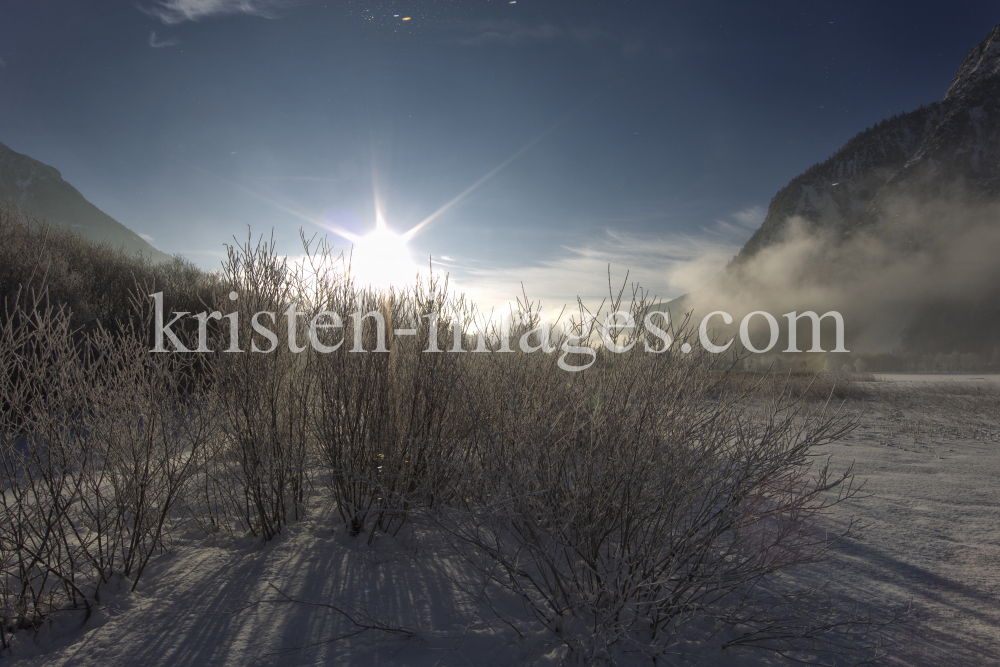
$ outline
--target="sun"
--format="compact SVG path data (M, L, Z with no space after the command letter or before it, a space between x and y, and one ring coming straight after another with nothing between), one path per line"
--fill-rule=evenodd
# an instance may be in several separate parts
M350 258L350 275L356 286L363 288L370 287L380 290L386 290L392 287L398 288L414 283L418 268L412 258L403 238L380 225L376 230L363 237L355 239Z

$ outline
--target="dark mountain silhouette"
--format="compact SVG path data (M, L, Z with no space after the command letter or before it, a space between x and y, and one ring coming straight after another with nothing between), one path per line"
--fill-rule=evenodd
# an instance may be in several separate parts
M855 309L854 343L863 329L878 332L883 348L913 354L974 352L989 358L1000 345L1000 28L999 24L964 59L942 100L882 121L858 134L827 160L806 170L774 195L763 223L733 260L707 287L668 303L674 317L694 309L696 317L734 301L734 294L747 302L747 312L768 306L790 310Z
M893 225L887 216L886 203L902 195L926 201L955 195L977 199L996 198L1000 191L1000 24L966 56L942 101L885 120L857 135L825 162L815 165L786 185L771 201L765 221L740 252L736 261L744 260L781 237L788 220L798 215L813 224L850 234L881 225Z
M0 142L0 199L6 199L23 211L49 223L67 227L90 240L107 243L117 248L122 246L127 252L141 254L157 263L171 261L170 256L156 249L135 233L100 210L88 201L71 185L63 180L59 171L28 156L16 152Z

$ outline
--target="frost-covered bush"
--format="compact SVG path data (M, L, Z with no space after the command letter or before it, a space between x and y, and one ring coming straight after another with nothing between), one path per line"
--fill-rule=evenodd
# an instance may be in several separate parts
M853 494L849 470L834 476L825 465L813 466L809 448L841 437L852 423L824 408L806 409L779 387L761 391L768 378L736 383L727 377L723 359L671 351L659 355L643 353L641 341L632 353L609 355L592 369L570 376L542 356L490 355L478 360L476 386L491 388L475 396L477 431L458 475L457 501L441 512L439 523L469 563L521 599L532 616L565 644L572 659L588 664L628 650L654 657L669 652L684 626L706 620L753 630L743 641L781 650L816 648L819 635L829 632L829 608L796 617L791 631L785 613L800 614L803 606L789 611L781 594L764 602L757 589L781 569L813 562L845 533L825 530L822 516L830 507ZM634 320L641 323L648 306L640 300L631 305ZM648 335L641 329L625 332L630 340L643 341ZM853 626L851 614L837 619L838 630Z
M197 452L210 436L212 420L205 417L189 359L150 356L139 331L115 336L98 327L81 337L71 326L68 310L46 303L47 293L43 292L26 301L31 307L14 306L0 325L0 401L4 406L0 438L0 615L4 645L10 633L37 626L56 611L84 608L88 618L94 604L100 604L101 587L117 577L125 577L133 590L155 550L162 547L171 511L194 471Z
M69 309L41 291L9 301L0 328L0 485L0 642L64 609L92 609L105 583L124 577L134 587L156 549L165 547L179 509L206 532L250 533L268 541L306 514L308 493L322 490L346 533L367 540L419 520L437 528L472 570L521 601L531 620L565 646L570 661L613 660L625 650L660 657L673 651L684 630L695 624L733 630L731 643L755 644L787 653L836 650L841 634L865 627L863 620L810 591L784 591L774 577L783 570L813 562L848 533L825 524L827 510L855 493L849 469L836 475L809 454L813 447L839 438L853 425L805 387L790 388L765 374L732 373L736 360L680 347L692 337L683 323L659 332L645 327L652 306L637 289L630 304L612 297L608 310L630 314L610 321L579 308L572 331L551 330L528 299L519 300L510 326L488 323L436 278L383 292L352 284L349 267L326 246L305 243L306 259L296 263L277 255L273 243L250 239L231 247L221 270L190 291L204 294L202 326L176 328L193 349L202 333L209 352L150 352L154 283L133 286L129 315L110 329L75 330ZM320 352L307 323L324 310L343 316L340 349ZM275 340L265 341L252 327L254 313L275 313L273 324L291 307L303 316L270 328ZM353 327L353 314L378 314ZM579 347L566 358L562 346L571 340ZM586 370L567 372L559 359Z

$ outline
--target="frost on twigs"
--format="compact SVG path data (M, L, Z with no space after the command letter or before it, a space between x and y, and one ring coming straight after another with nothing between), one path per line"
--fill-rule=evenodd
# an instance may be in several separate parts
M277 254L272 242L250 238L231 247L222 271L199 280L206 315L176 333L192 353L151 353L154 305L147 297L170 286L154 282L134 290L129 318L79 331L66 306L48 303L45 291L17 294L0 322L0 484L0 642L70 609L90 615L111 581L126 580L133 591L153 558L170 547L173 529L202 530L214 540L250 537L261 554L281 543L304 518L332 541L338 536L360 549L422 531L445 545L431 554L414 542L413 560L431 559L447 583L440 599L480 633L508 636L583 664L640 655L656 659L684 654L691 636L720 636L727 647L756 646L803 660L847 653L861 661L877 647L881 621L840 602L818 586L793 587L784 574L815 563L854 529L828 516L841 502L858 498L850 467L837 468L812 456L813 448L838 440L854 427L854 418L770 375L731 372L738 359L691 349L696 336L684 322L671 323L641 289L617 292L592 313L581 303L564 328L545 322L539 305L523 296L507 320L483 318L436 275L382 292L357 287L327 245L305 242L306 258L296 264ZM434 634L383 610L296 594L273 589L253 605L315 609L347 623L345 633L309 638L295 647L320 647L364 634L416 637ZM263 332L253 324L257 313L285 314L283 324ZM325 498L324 513L311 517L317 495Z

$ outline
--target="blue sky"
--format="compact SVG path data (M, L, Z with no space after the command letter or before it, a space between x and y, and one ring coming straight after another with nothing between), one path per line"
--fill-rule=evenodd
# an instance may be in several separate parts
M344 2L316 0L33 0L0 7L0 142L55 167L94 204L168 253L181 253L204 268L217 268L227 241L273 230L281 252L299 253L298 229L311 233L337 226L359 235L375 228L376 195L389 229L405 233L516 154L506 166L433 220L408 245L415 261L433 263L486 306L516 297L522 289L552 308L578 296L597 300L607 287L607 264L618 282L627 272L665 299L696 287L724 265L762 221L769 199L792 178L880 119L940 99L964 55L1000 21L995 3L714 2L696 3L572 0L435 0Z

